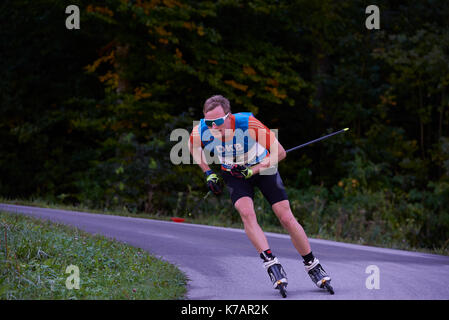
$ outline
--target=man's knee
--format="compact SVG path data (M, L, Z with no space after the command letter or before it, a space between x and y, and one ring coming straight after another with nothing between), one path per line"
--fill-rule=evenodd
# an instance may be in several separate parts
M245 222L254 223L257 221L256 215L254 211L255 210L249 210L243 209L245 210L239 211L239 212L243 221Z
M297 224L297 220L296 219L291 212L287 212L289 213L284 213L279 216L279 221L280 219L281 224L288 228Z
M297 223L296 218L294 217L289 204L289 201L285 200L277 203L273 205L273 209L275 212L282 225L286 226L287 227L289 226Z
M235 206L236 209L239 213L241 217L244 222L252 222L256 221L256 216L252 200L249 198L244 197L236 201Z

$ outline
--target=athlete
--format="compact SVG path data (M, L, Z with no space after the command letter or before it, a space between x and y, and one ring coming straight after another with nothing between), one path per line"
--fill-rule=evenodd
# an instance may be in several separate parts
M297 221L292 213L287 195L278 170L272 170L275 165L286 157L286 152L275 136L274 132L270 130L250 113L231 113L230 102L224 96L216 95L206 100L203 109L204 118L193 128L189 142L189 149L195 161L204 172L208 188L217 196L222 193L218 175L208 166L206 154L216 155L221 164L221 175L229 190L232 202L241 217L245 232L259 254L276 290L287 286L288 282L286 274L278 259L271 250L266 237L257 220L253 202L254 194L254 187L258 187L271 206L281 224L288 232L295 248L302 257L306 272L318 287L323 288L325 283L331 280L320 264L318 259L313 254L307 237L303 228Z

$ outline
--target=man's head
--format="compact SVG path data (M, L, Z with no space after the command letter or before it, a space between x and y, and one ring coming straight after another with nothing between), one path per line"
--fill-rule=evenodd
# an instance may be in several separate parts
M222 136L225 134L225 130L230 128L230 119L229 115L231 114L231 110L229 100L224 97L220 95L215 95L206 100L203 108L204 118L207 124L208 120L216 120L217 118L217 123L213 122L210 127L210 128L214 130L219 131ZM221 120L223 118L224 122Z
M211 111L216 108L221 106L223 110L224 113L226 114L231 112L230 104L229 100L224 97L220 95L215 95L206 100L205 104L204 102L203 112L205 116L210 111Z

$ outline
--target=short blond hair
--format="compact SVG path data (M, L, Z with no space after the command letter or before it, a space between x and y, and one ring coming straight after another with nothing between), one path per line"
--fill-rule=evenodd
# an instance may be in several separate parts
M214 95L206 100L205 104L204 102L203 113L205 114L210 111L220 106L222 107L225 114L230 113L231 109L229 100L224 97L220 95Z

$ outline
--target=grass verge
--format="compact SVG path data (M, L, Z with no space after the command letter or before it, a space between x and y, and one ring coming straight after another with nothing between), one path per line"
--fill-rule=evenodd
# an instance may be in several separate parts
M119 242L110 240L102 236L94 236L77 229L15 214L0 212L0 299L23 299L27 300L42 299L105 299L145 299L158 300L185 299L187 279L184 274L174 266L164 261L159 260L141 249L132 247ZM79 271L79 289L75 288L76 282L76 267ZM77 266L72 270L66 268L70 266Z

